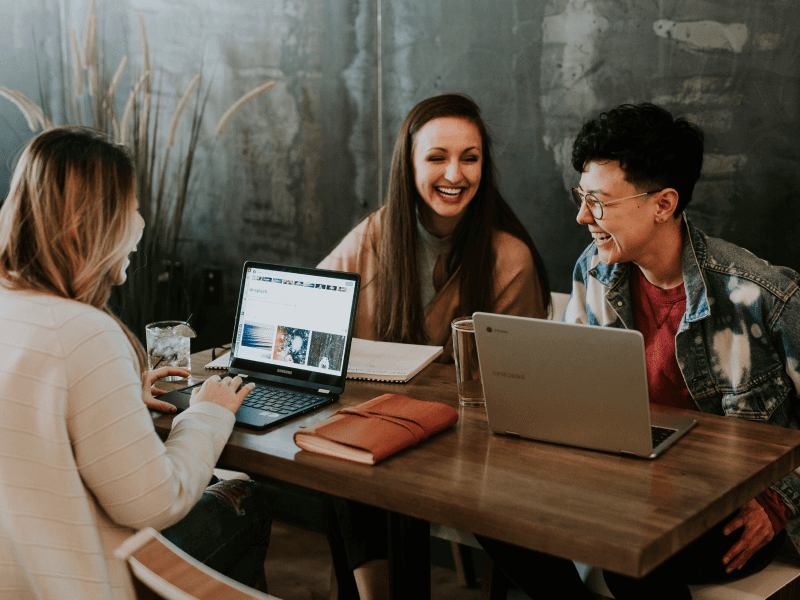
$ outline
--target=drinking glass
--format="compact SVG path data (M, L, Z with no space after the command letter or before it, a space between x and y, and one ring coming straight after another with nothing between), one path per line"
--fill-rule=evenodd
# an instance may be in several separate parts
M148 362L150 370L166 366L173 366L191 369L190 346L190 341L193 331L183 321L160 321L146 325L146 335ZM179 381L186 378L179 376L168 376L161 379L165 381Z
M471 317L462 317L454 319L451 323L453 338L454 356L459 397L459 401L462 406L485 406L485 399L481 379L473 321Z

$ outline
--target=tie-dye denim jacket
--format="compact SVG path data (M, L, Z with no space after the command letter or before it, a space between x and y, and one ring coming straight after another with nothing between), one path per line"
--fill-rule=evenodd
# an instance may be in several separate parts
M692 397L701 411L800 429L800 275L789 268L773 266L744 249L719 239L708 237L684 219L688 231L682 257L682 264L687 303L675 340L678 363ZM563 321L631 329L635 328L630 288L630 263L610 265L601 262L593 242L579 258L574 271L572 292ZM800 473L799 469L772 486L791 510L788 532L800 548L800 519L794 519L800 512Z

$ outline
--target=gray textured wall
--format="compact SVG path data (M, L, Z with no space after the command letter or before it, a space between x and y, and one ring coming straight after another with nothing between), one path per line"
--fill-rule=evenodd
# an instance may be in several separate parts
M130 54L134 68L140 64L137 12L145 14L153 60L166 92L182 88L200 68L212 83L190 207L181 248L187 262L220 265L230 273L227 286L235 292L241 263L247 259L314 265L357 220L378 203L379 170L385 184L395 133L409 108L431 94L456 91L469 93L480 103L493 133L502 190L533 236L547 264L554 290L567 291L572 265L590 237L575 221L566 190L579 180L567 162L571 141L585 117L623 102L654 101L677 113L692 115L708 132L706 167L689 214L703 229L746 247L773 262L800 268L797 234L800 113L798 81L800 5L797 0L657 0L440 0L383 0L379 27L377 0L97 0L111 70L124 52ZM38 101L37 56L46 81L45 92L57 99L62 90L57 68L71 26L81 32L88 2L81 0L0 0L0 85L17 89ZM0 98L0 195L7 190L11 158L32 134L10 102ZM270 78L278 81L274 88L245 108L222 139L210 135L221 113L244 92ZM164 93L165 106L172 106L174 95ZM379 103L378 45L382 73Z

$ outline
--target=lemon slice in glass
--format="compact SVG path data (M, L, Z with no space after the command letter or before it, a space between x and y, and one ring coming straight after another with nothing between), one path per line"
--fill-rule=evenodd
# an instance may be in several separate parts
M192 328L189 325L181 323L171 328L174 334L182 337L195 338L197 337L197 332Z

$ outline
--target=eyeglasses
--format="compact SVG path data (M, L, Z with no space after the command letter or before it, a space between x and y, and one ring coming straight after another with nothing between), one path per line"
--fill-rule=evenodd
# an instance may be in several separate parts
M596 220L601 220L603 217L603 207L625 200L639 197L659 192L660 190L650 191L627 197L604 202L599 201L594 195L582 192L578 187L571 190L573 200L579 210L585 202L589 211Z

